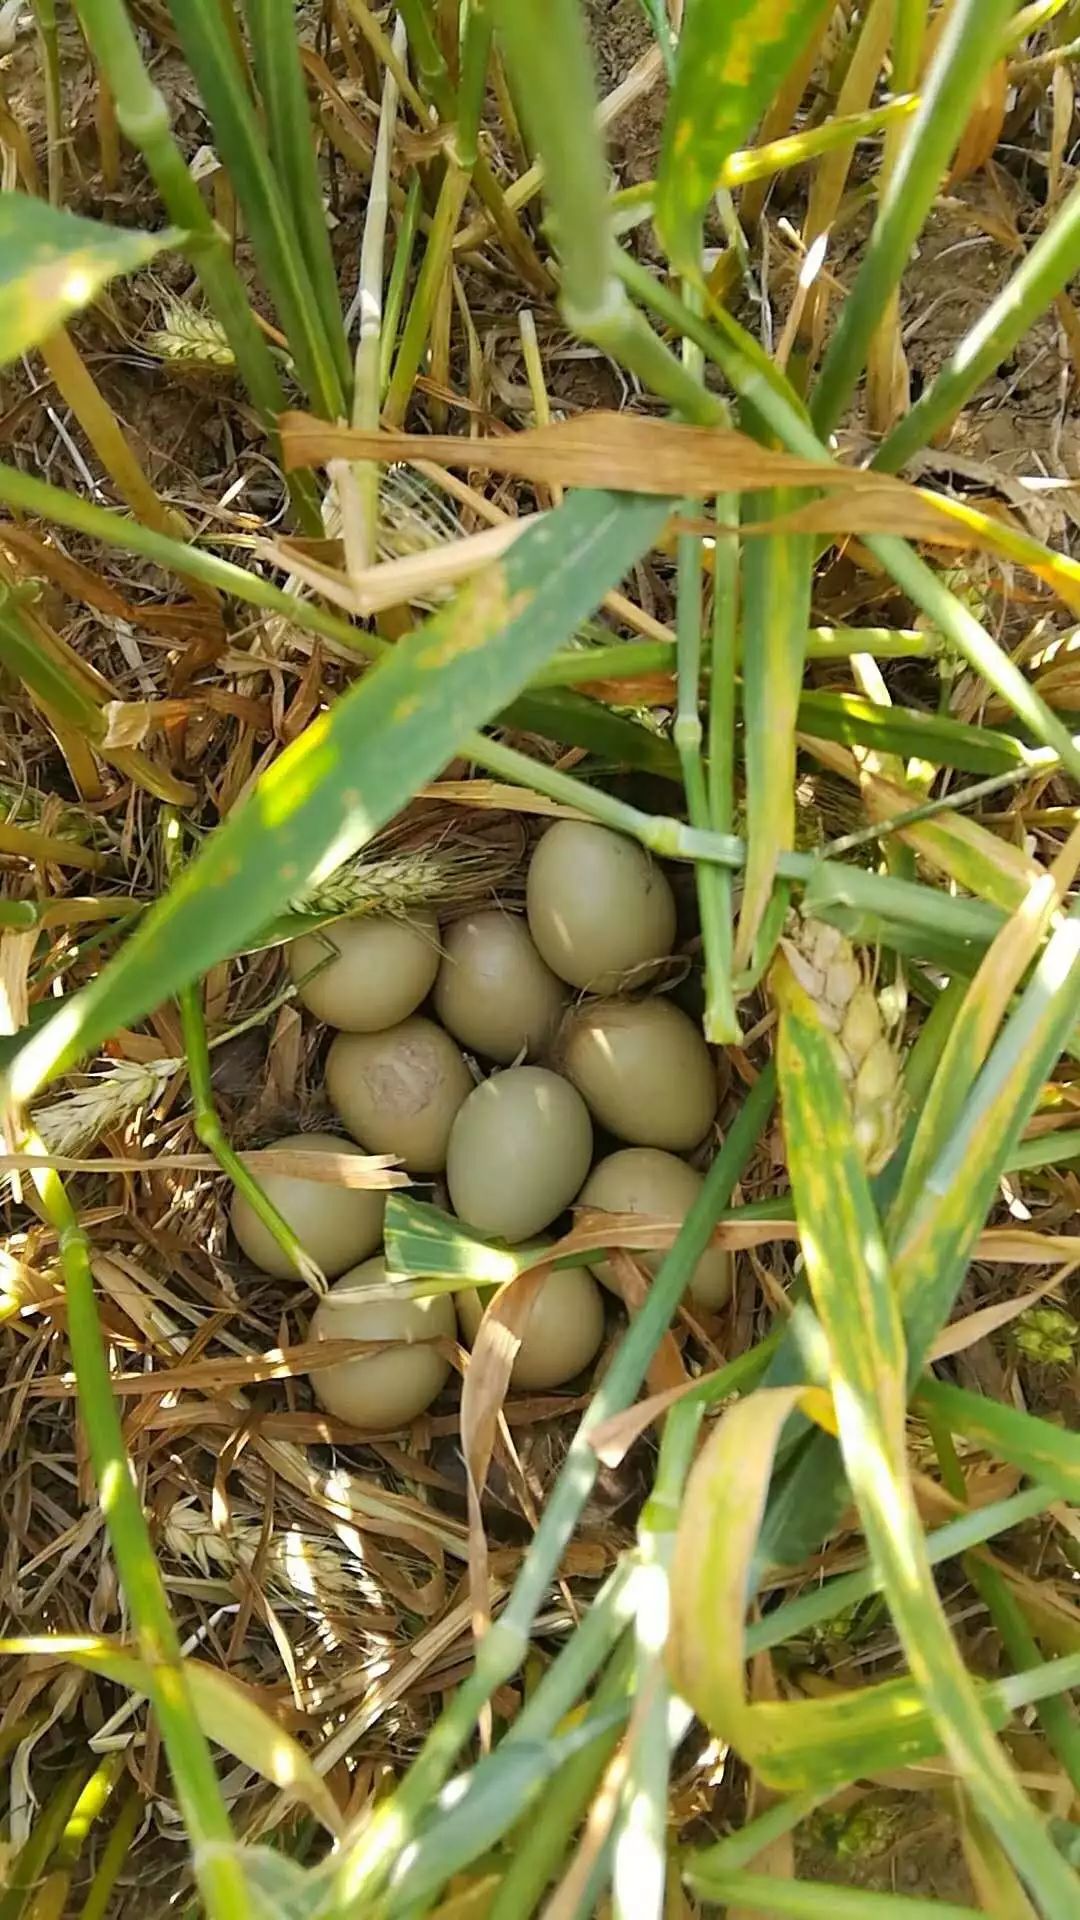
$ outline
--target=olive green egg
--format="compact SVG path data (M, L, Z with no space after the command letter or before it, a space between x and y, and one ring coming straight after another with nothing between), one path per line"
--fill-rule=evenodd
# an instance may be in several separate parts
M598 1161L579 1196L578 1205L618 1213L643 1214L681 1223L700 1191L704 1177L673 1154L653 1148L627 1148ZM693 1299L709 1310L719 1310L729 1299L732 1287L732 1257L726 1250L709 1249L698 1262L688 1288ZM599 1260L591 1263L593 1273L606 1287L617 1292L607 1261ZM649 1273L655 1275L665 1257L664 1251L650 1251L637 1255Z
M542 836L531 859L527 880L527 909L530 932L543 961L562 979L575 987L603 993L615 990L629 971L670 954L675 937L676 911L671 887L658 865L634 840L589 822L559 821Z
M604 1334L604 1316L601 1295L590 1272L584 1267L555 1268L544 1280L534 1298L511 1374L511 1385L523 1391L543 1391L563 1384L582 1371L597 1354ZM470 1347L474 1344L487 1298L475 1289L464 1289L456 1297L460 1326Z
M462 1052L440 1026L421 1016L414 1016L383 1032L372 1034L340 1033L332 1043L326 1061L326 1087L333 1109L350 1132L370 1152L397 1155L411 1173L438 1173L444 1169L452 1122L474 1085Z
M353 1188L299 1176L270 1173L259 1176L260 1185L309 1256L331 1279L373 1252L382 1239L386 1190ZM244 1255L263 1272L277 1279L295 1278L295 1271L275 1239L243 1195L234 1190L230 1210L231 1229ZM288 1135L269 1144L276 1150L302 1153L321 1150L359 1156L362 1150L351 1140L327 1131Z
M621 1141L678 1152L690 1150L701 1141L714 1119L719 1098L715 1066L699 1028L679 1009L660 996L644 1000L606 999L585 1003L568 1017L559 1038L558 1065L584 1098L595 1120Z
M351 1032L377 1032L399 1023L415 1010L429 994L440 963L439 928L432 914L418 914L409 919L366 913L337 921L319 932L303 935L291 942L288 951L289 970L303 1005L317 1018L338 1029Z
M441 1336L456 1337L456 1318L452 1299L445 1293L414 1299L364 1300L364 1289L387 1282L386 1263L380 1254L347 1271L320 1302L310 1323L310 1337L315 1340L392 1340L404 1343L398 1347L313 1370L310 1379L316 1398L327 1412L363 1430L384 1431L403 1426L425 1410L438 1395L450 1371L449 1361L433 1346L416 1344Z
M592 1151L592 1129L585 1103L566 1079L542 1067L518 1067L496 1074L469 1093L451 1129L446 1169L451 1202L458 1216L479 1230L515 1244L546 1228L573 1200L588 1172Z
M565 1007L566 989L541 958L522 919L496 909L475 912L454 922L445 931L443 956L434 988L434 1007L443 1025L465 1048L507 1066L524 1054L535 1057L549 1044Z

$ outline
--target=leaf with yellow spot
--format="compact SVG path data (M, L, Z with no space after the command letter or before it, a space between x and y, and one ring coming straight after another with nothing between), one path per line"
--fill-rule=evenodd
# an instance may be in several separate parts
M460 751L468 752L473 731L503 711L661 533L669 504L654 497L583 490L524 532L505 558L399 643L284 751L144 918L107 967L23 1040L8 1065L13 1095L24 1101L121 1027L131 1027L184 986L261 934L301 888L357 851Z
M860 1158L838 1065L818 1010L782 956L773 968L771 983L779 1010L777 1069L791 1184L810 1294L823 1334L844 1470L910 1673L916 1721L925 1714L982 1817L990 1822L1048 1918L1063 1920L1077 1911L1080 1883L1063 1862L988 1725L984 1691L968 1671L938 1594L912 1488L906 1448L905 1410L908 1363L902 1303L915 1327L917 1365L926 1310L902 1286L902 1247L893 1268L877 1210ZM978 1180L963 1180L959 1168L953 1187L978 1187Z
M840 1786L866 1773L913 1764L938 1752L941 1744L916 1686L908 1678L801 1701L749 1700L744 1679L747 1658L742 1623L777 1442L787 1417L802 1400L801 1388L759 1389L727 1411L709 1437L690 1474L681 1506L671 1578L672 1616L667 1658L673 1684L713 1733L731 1744L767 1785L784 1792ZM988 1688L981 1695L984 1709L998 1726L1007 1718L1007 1710Z
M93 300L112 277L139 269L163 250L177 245L182 237L175 228L153 233L116 227L85 219L15 191L0 194L0 364L4 366L39 343Z
M666 116L655 203L657 227L672 263L684 274L700 276L699 241L701 219L731 154L743 147L785 75L802 50L831 0L687 0L680 34L676 74Z

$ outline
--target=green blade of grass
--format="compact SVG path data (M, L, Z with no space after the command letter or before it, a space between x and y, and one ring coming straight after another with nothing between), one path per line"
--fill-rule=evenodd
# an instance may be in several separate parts
M210 1920L244 1920L247 1912L241 1874L230 1852L231 1827L207 1742L188 1691L179 1641L153 1549L139 1489L126 1449L95 1298L88 1239L77 1218L59 1176L50 1167L32 1175L43 1213L57 1233L63 1275L68 1331L81 1412L102 1511L140 1653L145 1663L152 1701L192 1850L195 1877ZM27 1143L35 1153L46 1153L38 1137L30 1135Z
M561 262L560 307L570 327L614 358L686 419L718 426L724 418L723 403L709 393L630 304L612 268L612 216L603 143L597 121L591 57L582 12L576 0L490 0L509 69L518 82L526 128L543 161L546 191Z
M384 399L389 383L405 296L414 243L422 207L422 189L419 175L414 171L410 179L404 206L398 223L385 298L379 346L379 396Z
M58 205L63 188L64 154L62 143L62 81L56 0L31 0L36 23L44 86L46 118L48 199L53 206Z
M567 745L583 748L603 765L613 768L630 767L674 782L679 778L678 757L669 739L625 715L611 710L605 703L568 692L549 690L534 692L530 688L503 711L504 724Z
M322 871L328 871L366 843L461 747L472 727L487 720L522 688L532 671L587 617L658 533L666 516L664 503L636 496L579 493L519 540L499 562L412 635L281 754L242 806L210 837L167 896L150 911L110 965L28 1039L10 1067L12 1093L25 1101L116 1029L140 1018L243 942L252 938Z
M556 1779L561 1769L598 1742L603 1743L624 1724L627 1704L617 1699L609 1706L591 1709L571 1730L543 1741L505 1743L451 1783L434 1807L390 1882L384 1909L390 1920L401 1917L420 1904L427 1908L448 1879L493 1845L537 1804L548 1783Z
M733 806L734 712L734 630L736 623L737 548L732 544L722 556L715 552L713 682L710 688L709 769L702 759L702 640L704 551L700 535L684 530L677 537L676 688L677 707L672 732L679 760L689 820L696 827L730 829ZM695 876L705 975L704 1032L710 1044L733 1044L740 1036L733 989L733 929L730 879L725 871L705 862L696 864ZM683 366L703 385L703 357L694 343L683 341ZM691 521L701 512L701 500L686 499L683 514ZM615 1840L616 1858L625 1855L628 1843ZM736 520L738 503L732 499L725 510ZM616 1901L619 1905L619 1870L616 1866ZM652 1709L659 1719L662 1709L658 1701ZM632 1748L638 1751L637 1721ZM700 256L700 229L696 249Z
M348 397L353 377L317 164L315 138L299 54L296 8L292 0L244 0L260 96L266 119L272 161L308 271L343 394Z
M144 1806L139 1792L131 1787L123 1801L97 1862L90 1887L79 1913L79 1920L106 1920L117 1883L126 1864L134 1838L144 1815Z
M952 1432L1021 1468L1025 1472L1054 1488L1059 1497L1074 1503L1080 1498L1080 1438L1040 1418L928 1376L918 1383L914 1406L940 1418Z
M896 706L883 708L854 694L801 692L796 713L797 731L841 744L864 746L970 772L999 774L1040 764L1038 755L1010 734ZM664 737L653 734L640 738L647 730L610 712L605 703L582 697L541 705L532 689L566 687L592 680L628 678L673 667L669 642L630 642L609 647L558 655L533 680L519 712L533 716L515 721L527 730L549 732L544 716L551 722L550 736L604 755L615 750L615 729L607 724L617 719L620 729L633 726L635 734L621 733L629 763L673 774L676 758ZM559 715L568 731L559 732ZM816 657L811 642L806 656Z
M293 1794L314 1812L327 1831L337 1833L340 1823L334 1799L301 1745L271 1718L254 1693L242 1683L209 1663L187 1659L183 1665L184 1683L205 1736L229 1752L262 1777ZM7 1657L47 1657L70 1662L155 1701L161 1684L147 1662L126 1648L102 1637L56 1634L0 1640L0 1652Z
M1065 727L979 621L904 539L891 535L868 534L865 544L940 633L1022 720L1037 740L1053 750L1074 778L1080 778L1080 750ZM767 360L762 368L760 348L731 317L717 309L712 327L702 321L669 288L663 287L648 270L619 250L615 256L619 275L641 300L684 335L696 340L705 354L719 365L742 400L754 410L789 451L816 460L829 459L829 452L805 419L796 396Z
M871 236L827 350L812 397L811 416L817 433L826 438L835 428L864 369L873 334L902 275L973 108L987 70L997 57L1002 32L1016 0L956 0L927 74L919 106L885 190Z
M422 0L402 0L400 13L405 25L415 67L423 93L434 105L441 116L451 120L454 108L453 84L432 18L433 9Z
M312 407L326 419L340 418L345 411L343 378L293 222L268 152L221 7L216 0L171 0L170 12L187 60L196 78L212 124L216 144L242 208L260 270L286 334L301 383Z
M41 636L22 612L26 601L21 589L11 590L0 580L0 662L23 683L48 717L77 731L100 752L136 780L147 791L168 803L183 804L192 800L192 788L176 780L139 749L104 748L108 724L101 693L95 697L96 683L83 669L76 655L47 650Z
M713 558L713 608L708 695L707 768L708 821L713 832L730 834L735 820L736 714L737 700L736 672L740 627L740 548L734 532L739 516L739 502L733 494L720 494L714 500L717 524L732 527L732 538L715 546ZM731 877L722 871L714 881L715 952L714 976L718 990L706 997L706 1031L717 1043L733 1044L741 1038L731 981L733 970L734 933Z
M976 1688L961 1661L935 1588L908 1474L904 1419L907 1360L900 1306L878 1219L853 1136L848 1105L830 1039L812 1003L782 961L773 973L780 1010L778 1065L790 1172L809 1284L830 1350L830 1381L845 1469L908 1663L948 1755L1022 1876L1052 1920L1066 1920L1080 1896L1080 1882L1057 1853L987 1723Z
M781 1645L842 1614L862 1600L882 1590L882 1575L871 1563L863 1569L828 1581L825 1585L774 1608L748 1625L744 1642L748 1656ZM1024 1491L964 1515L927 1535L926 1544L930 1565L936 1565L1042 1513L1060 1496L1060 1487L1039 1483Z
M681 1864L683 1874L689 1883L742 1870L754 1861L767 1845L790 1832L819 1806L829 1791L808 1790L780 1800L736 1831L710 1846L689 1850L683 1854Z
M618 1724L564 1764L545 1794L543 1818L525 1822L514 1836L510 1863L493 1897L487 1920L522 1920L522 1916L539 1911L543 1894L553 1879L586 1812L623 1729ZM627 1645L617 1650L605 1671L594 1696L597 1709L601 1711L627 1695L632 1677L631 1649Z
M582 647L558 654L533 678L532 687L562 687L608 679L628 679L651 673L674 672L676 664L675 649L671 641L621 641L608 645Z
M912 1215L935 1160L948 1144L1014 993L1048 933L1075 870L1075 858L1059 873L1060 862L1031 887L1024 902L990 949L952 1023L940 1055L938 1068L923 1100L910 1145L900 1185L890 1210L892 1220L902 1222Z
M923 1220L922 1237L897 1259L897 1278L907 1331L914 1350L912 1374L952 1309L974 1240L1028 1114L1070 1028L1069 1003L1075 1004L1075 968L1070 966L1070 922L1057 932L1058 954L1042 961L1062 990L1048 1002L1035 974L979 1081L975 1078L1001 1006L989 1007L995 1018L986 1034L987 985L975 984L970 1007L953 1013L951 1033L937 1057L936 1072L920 1103L923 1119L910 1136L909 1147L915 1156L910 1178L903 1177L889 1220L894 1237L911 1240L911 1221ZM811 1435L802 1442L771 1502L767 1526L767 1556L783 1561L800 1558L832 1523L843 1490L835 1446L826 1436ZM1004 975L1006 996L1020 959L1034 948L1038 935L1038 901L1029 917L1035 924L1009 923L1002 929L1000 959L985 962L985 979L992 990ZM802 1378L799 1357L789 1339L768 1378ZM950 1169L943 1182L939 1171L944 1161Z
M877 133L904 123L916 110L919 101L913 94L890 99L880 106L863 111L837 115L822 123L731 155L721 170L721 185L734 188L771 178L776 172L803 165L817 157L843 150Z
M796 727L810 608L812 544L805 534L748 537L743 546L743 705L747 865L734 954L735 969L749 969L777 872L779 856L795 842ZM773 519L798 503L798 494L778 491L745 497L744 515L752 521ZM762 954L758 965L767 964L768 954Z
M30 1910L41 1881L90 1773L89 1765L81 1764L70 1769L53 1789L45 1805L39 1809L27 1838L6 1864L4 1889L0 1893L0 1920L20 1920Z
M266 341L254 320L248 298L223 235L210 214L170 129L169 111L164 96L150 78L123 0L81 0L79 18L91 52L113 95L119 127L142 154L173 222L187 234L186 248L210 304L225 333L244 381L273 443L276 417L285 407L285 395ZM311 532L322 534L322 524L311 474L297 473L288 483L298 519Z
M321 606L288 593L257 573L192 544L187 544L123 515L106 509L15 468L0 464L0 501L13 508L76 530L110 547L140 555L173 572L290 619L304 630L321 634L349 656L376 658L389 650L388 643Z
M584 329L610 305L610 271L607 246L610 223L607 168L595 117L596 105L592 58L578 0L491 0L491 11L509 68L519 76L520 106L527 134L543 157L547 197L556 215L562 272L562 307L572 325Z
M1080 1128L1056 1130L1029 1140L1021 1140L1009 1151L1004 1172L1019 1172L1044 1168L1066 1163L1080 1156Z
M1006 1658L1015 1672L1038 1665L1042 1653L1020 1595L1010 1584L1003 1569L984 1556L968 1553L964 1558L964 1572L984 1605L1001 1639ZM1042 1703L1036 1714L1049 1746L1072 1783L1074 1792L1080 1789L1080 1725L1069 1699L1057 1695ZM931 1434L943 1482L947 1492L961 1505L967 1504L966 1484L952 1438L946 1427L931 1416ZM1007 1870L1003 1859L1000 1868Z
M634 1623L633 1709L624 1744L625 1773L611 1839L613 1920L661 1920L666 1910L671 1753L678 1740L669 1737L676 1717L685 1713L685 1704L674 1700L669 1682L665 1655L672 1610L671 1577L681 1503L687 1478L695 1455L704 1407L692 1394L673 1405L665 1418L652 1488L638 1521L639 1597Z
M871 466L880 471L897 472L913 454L937 439L983 382L991 376L1080 269L1080 186L1076 186L1059 209L1015 273L966 333L915 403L894 426L873 457Z
M669 1666L678 1692L717 1735L734 1746L766 1784L781 1792L834 1790L861 1775L916 1762L940 1751L947 1738L917 1684L907 1677L811 1699L748 1699L743 1670L751 1642L742 1625L758 1547L755 1553L779 1437L802 1391L798 1386L758 1389L727 1410L710 1434L691 1470L680 1506L672 1576L672 1623L668 1641ZM1053 1662L1000 1687L978 1687L978 1703L997 1727L1005 1724L1014 1704L1008 1686L1061 1691L1080 1669L1079 1657L1053 1672ZM888 1570L878 1558L875 1585L888 1592ZM753 1640L760 1647L768 1628L768 1616ZM726 1632L716 1633L716 1621L725 1621Z
M19 596L0 581L0 659L7 671L21 681L42 705L64 723L77 729L92 741L104 738L106 723L99 705L75 676L65 669L65 663L50 656L40 647L20 617Z
M919 1369L932 1340L951 1312L974 1242L991 1203L1004 1166L1036 1104L1041 1089L1080 1018L1080 908L1056 928L939 1153L903 1216L892 1222L893 1255L908 1333L913 1371Z
M707 1864L698 1865L693 1856L684 1864L684 1875L691 1889L711 1905L717 1903L733 1910L744 1908L799 1920L880 1920L979 1920L978 1910L948 1901L873 1892L840 1884L799 1882L743 1872L710 1869Z
M166 249L177 247L186 237L174 228L150 233L86 219L13 190L0 196L0 366L6 365L44 340L69 318L89 304L112 278L138 270Z
M421 264L385 399L384 414L388 425L399 425L404 418L427 347L436 305L450 264L453 237L469 190L470 176L467 170L451 164L444 173Z
M679 39L675 79L666 114L656 192L656 225L669 257L679 272L696 279L700 276L699 238L701 222L728 158L743 145L823 13L826 0L686 0Z

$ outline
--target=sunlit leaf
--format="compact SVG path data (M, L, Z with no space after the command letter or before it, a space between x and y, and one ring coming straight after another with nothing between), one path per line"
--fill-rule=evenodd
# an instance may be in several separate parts
M953 1639L933 1576L909 1475L905 1431L906 1354L900 1295L887 1257L881 1226L858 1150L833 1038L783 955L773 969L772 982L780 1013L777 1059L788 1160L807 1276L827 1349L828 1374L844 1467L915 1687L954 1768L1049 1916L1063 1920L1075 1907L1080 1885L1057 1853L986 1722L985 1705ZM917 1338L924 1332L925 1317L919 1310Z
M679 39L676 76L667 111L656 191L656 224L671 261L682 273L700 274L698 251L701 220L728 158L743 145L825 10L828 0L687 0Z
M950 1314L965 1268L992 1202L1002 1170L1034 1108L1040 1090L1080 1018L1080 915L1075 910L1055 931L948 1134L948 1138L917 1189L903 1217L893 1222L893 1258L908 1331L911 1370L918 1371L933 1338Z
M1055 1488L1063 1500L1080 1503L1080 1437L1033 1415L942 1381L924 1378L916 1391L916 1405L931 1412L949 1426L951 1431L1020 1468L1025 1473Z
M542 1741L510 1741L479 1761L471 1771L451 1783L439 1797L419 1836L403 1851L399 1867L391 1879L393 1911L403 1913L428 1900L457 1871L493 1845L536 1802L560 1768L625 1720L626 1706L592 1712L574 1728Z
M129 1026L266 926L302 890L356 851L466 744L470 733L524 689L532 672L577 628L659 532L666 514L662 503L638 496L580 493L522 536L505 556L398 646L280 755L247 799L209 839L107 968L26 1042L10 1070L14 1097L25 1100L121 1026Z
M154 234L86 219L13 190L0 195L0 366L8 363L37 344L92 301L111 278L141 268L163 250L177 245L182 237L171 227Z
M730 1742L764 1780L781 1792L841 1785L865 1772L912 1763L939 1750L940 1741L916 1688L906 1679L817 1699L792 1701L748 1700L744 1678L746 1654L743 1632L731 1628L744 1619L749 1578L779 1433L802 1394L797 1388L759 1390L728 1410L709 1437L689 1477L681 1507L671 1579L672 1607L669 1660L674 1686L716 1735ZM997 1725L1006 1717L999 1705L993 1713Z
M795 844L796 726L803 673L810 606L812 547L806 536L778 535L749 538L743 548L743 691L747 861L734 958L736 968L748 968L772 888L780 855ZM767 518L783 512L796 496L785 492L749 496L744 504L748 519Z
M532 1263L524 1249L492 1247L482 1236L437 1207L404 1195L390 1195L385 1213L384 1236L389 1270L396 1273L456 1277L476 1285L503 1284Z
M197 1719L205 1735L248 1767L307 1806L330 1832L338 1833L341 1823L336 1802L299 1743L272 1717L251 1688L220 1669L191 1659L184 1661L184 1677ZM58 1635L0 1641L0 1653L10 1656L42 1655L66 1660L152 1699L160 1682L137 1656L102 1638Z
M503 714L506 724L540 734L547 739L584 749L604 764L619 768L632 767L673 781L679 778L677 755L669 739L623 714L615 713L599 701L567 690L555 688L525 692ZM626 693L628 704L633 695Z
M901 1182L890 1211L897 1224L912 1215L934 1160L946 1151L974 1081L983 1064L1013 994L1037 954L1064 892L1074 876L1078 837L1076 833L1051 874L1045 874L1031 888L1023 904L1001 930L982 963L949 1029L935 1074L921 1108Z

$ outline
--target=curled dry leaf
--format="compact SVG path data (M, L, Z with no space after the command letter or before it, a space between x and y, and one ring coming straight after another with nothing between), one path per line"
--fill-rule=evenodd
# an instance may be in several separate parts
M739 432L688 426L642 416L598 410L547 426L504 436L472 439L366 431L334 426L294 410L281 417L282 442L287 468L323 463L331 459L423 460L518 475L537 484L612 489L681 497L789 486L816 486L844 492L881 491L884 481L896 499L911 491L901 481L765 448Z
M488 1553L481 1502L511 1375L534 1300L551 1272L549 1261L522 1274L499 1291L486 1306L465 1373L460 1408L462 1452L466 1467L469 1541L468 1564L474 1631L479 1637L490 1619L490 1597L488 1589Z

